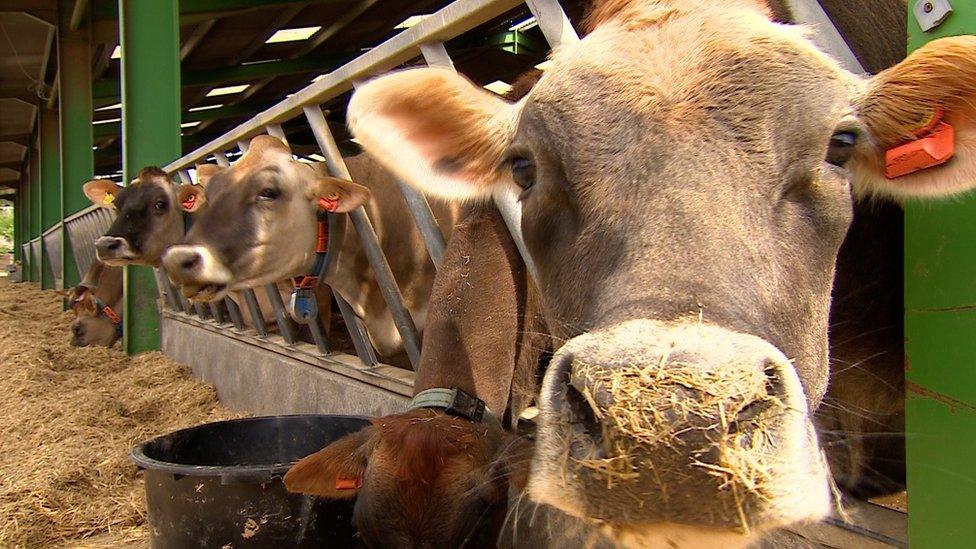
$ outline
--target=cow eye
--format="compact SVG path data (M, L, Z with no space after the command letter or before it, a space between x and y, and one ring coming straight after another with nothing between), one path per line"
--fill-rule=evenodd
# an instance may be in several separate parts
M264 200L274 200L281 196L281 192L277 188L271 187L266 187L260 191L258 195L259 199Z
M535 166L533 161L527 158L521 157L515 157L510 161L512 175L514 182L524 190L528 189L534 185L536 176L535 171Z
M849 161L853 154L857 140L857 134L850 131L842 131L834 134L831 138L826 156L826 161L835 166L842 167Z
M157 211L164 211L167 209L168 205L166 201L161 199L155 202L154 207Z

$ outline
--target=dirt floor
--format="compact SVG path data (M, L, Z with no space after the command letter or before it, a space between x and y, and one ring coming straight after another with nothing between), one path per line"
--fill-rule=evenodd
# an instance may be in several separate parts
M15 283L0 277L0 547L148 547L143 483L127 454L134 444L182 427L237 416L219 405L212 387L188 378L188 369L155 352L131 358L118 349L70 347L68 327L72 314L61 311L61 297L53 291L40 291L35 284Z

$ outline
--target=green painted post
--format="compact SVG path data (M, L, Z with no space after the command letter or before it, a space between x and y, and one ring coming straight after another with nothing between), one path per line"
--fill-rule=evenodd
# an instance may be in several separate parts
M20 185L18 209L20 222L19 223L21 238L21 244L30 242L30 216L31 210L30 187L31 176L29 170L29 160L25 168L26 173L22 174ZM30 259L30 253L22 255L22 280L27 281L31 279L32 266Z
M61 196L59 119L57 110L41 108L39 112L40 148L41 208L41 233L61 222ZM42 237L41 254L41 285L43 289L55 289L57 277L53 271L47 252L44 248Z
M976 340L972 337L976 329L976 274L976 196L970 195L937 203L907 204L905 219L905 255L906 419L909 503L909 535L912 548L938 548L971 547L976 537L974 506L976 490ZM922 31L913 15L909 12L909 47L914 50L929 41L942 36L976 33L976 5L971 2L953 2L954 11L942 25L928 33Z
M70 30L70 22L76 0L59 0L58 53L60 92L59 91L61 151L61 217L65 218L87 207L89 203L82 190L83 184L93 178L92 95L92 82L90 40L91 35L87 9L80 29L75 31ZM81 278L78 272L66 228L62 232L62 263L64 287L69 289L80 283Z
M23 197L24 193L23 186L23 176L17 183L16 192L13 197L14 231L14 243L13 256L15 262L20 261L23 266L22 245L24 241L22 225L23 217Z
M179 12L178 0L119 0L120 24L120 39L122 50L122 136L124 180L129 182L143 166L164 164L180 156L180 113ZM160 348L160 324L154 275L149 267L125 267L124 349L131 354Z
M31 215L30 240L40 237L42 230L41 216L42 192L40 173L40 136L37 135L30 150L30 174L31 196ZM31 250L32 259L31 266L31 281L41 283L41 261L33 261L33 244ZM44 105L38 105L38 111L42 110Z

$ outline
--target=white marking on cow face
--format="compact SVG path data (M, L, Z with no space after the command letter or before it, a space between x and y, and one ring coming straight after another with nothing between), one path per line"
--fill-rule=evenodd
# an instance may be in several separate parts
M170 248L164 255L162 261L164 267L172 280L180 284L182 293L189 299L197 301L217 301L226 296L228 285L232 279L230 271L207 247L195 245L178 245Z

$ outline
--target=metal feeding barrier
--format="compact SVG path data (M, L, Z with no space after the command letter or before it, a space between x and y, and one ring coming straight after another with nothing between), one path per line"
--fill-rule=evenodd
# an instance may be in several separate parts
M29 242L30 246L29 250L30 252L30 266L35 280L41 280L41 269L42 239L40 236L33 239Z
M92 205L64 219L64 223L79 275L83 278L97 259L95 249L95 241L107 231L116 217L115 210Z
M43 249L47 257L52 276L56 289L63 289L62 252L61 223L57 223L42 234Z
M551 47L579 39L558 0L457 0L313 83L226 133L164 167L168 174L178 174L183 183L192 183L188 169L212 155L220 166L229 166L226 153L235 148L245 153L249 138L264 133L286 140L281 123L303 116L314 137L331 175L350 180L350 175L324 115L321 105L353 89L357 83L421 57L431 66L454 68L443 42L461 35L524 4L534 16ZM420 357L420 337L365 209L361 207L347 214L329 215L329 250L335 246L333 225L348 219L359 238L413 368L418 368ZM435 267L440 267L445 247L444 239L425 197L415 189L401 183L400 189L408 205ZM363 369L372 369L379 365L364 325L343 297L333 292ZM264 287L280 334L288 345L297 342L297 327L286 310L275 284ZM523 256L528 259L521 241L520 212L514 194L498 193L495 200ZM254 289L241 292L252 321L251 329L259 339L265 339L269 333ZM174 290L164 276L157 278L162 292L170 296L166 301L174 312L206 319L206 312L201 307L193 308L175 298ZM307 324L321 358L331 354L324 335L315 321ZM226 299L224 305L228 308L238 334L244 331L233 312L234 300ZM209 321L221 326L225 325L216 306L211 306ZM530 272L535 273L532 264L527 261Z

